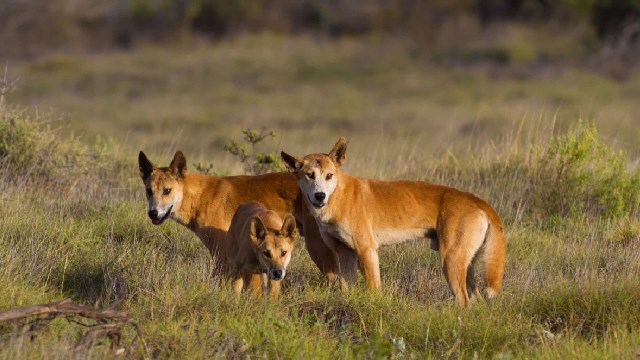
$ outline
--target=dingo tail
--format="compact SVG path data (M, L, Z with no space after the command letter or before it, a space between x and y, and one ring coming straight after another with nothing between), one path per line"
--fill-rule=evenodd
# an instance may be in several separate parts
M484 246L483 260L485 269L486 295L488 299L495 297L501 290L504 271L506 252L506 238L504 234L503 226L498 216L494 213L490 218L490 222L486 239Z

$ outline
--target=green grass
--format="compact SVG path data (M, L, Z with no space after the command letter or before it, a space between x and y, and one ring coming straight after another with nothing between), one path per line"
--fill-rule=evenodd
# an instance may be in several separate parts
M69 123L64 127L49 116L33 117L34 108L3 110L0 127L0 190L0 310L70 298L102 309L121 295L126 299L121 306L141 325L145 345L137 355L155 358L382 358L631 358L640 350L640 233L637 157L637 127L631 127L638 81L635 77L622 84L584 70L565 70L560 76L528 79L492 78L489 69L449 69L430 62L425 54L415 55L410 44L382 40L326 42L260 35L177 52L155 47L97 57L53 56L17 66L22 82L10 100L43 108L54 106ZM185 149L190 165L200 161L211 163L217 173L241 173L242 165L221 149L229 138L239 139L244 126L262 126L278 131L280 143L267 143L300 155L308 151L327 151L341 134L350 138L346 171L360 176L430 180L475 192L495 206L505 221L508 243L504 291L497 299L461 310L453 300L441 270L438 255L421 242L381 248L382 293L373 295L365 291L363 281L347 292L325 282L300 243L277 302L232 297L229 285L211 276L212 262L194 234L171 221L157 228L147 221L144 195L135 160L139 148L151 153L158 165L166 165L175 147ZM67 358L85 328L57 319L31 341L5 343L0 349L0 358ZM112 357L106 343L92 349L90 358ZM0 326L0 341L10 336L11 326ZM579 115L596 120L578 124ZM9 127L9 118L24 127Z
M539 226L522 225L509 232L509 253L504 293L494 301L464 310L454 305L439 267L437 256L423 244L410 244L383 249L381 262L386 291L376 297L365 292L363 284L345 293L325 284L302 248L298 251L283 290L283 297L276 302L258 301L245 297L235 302L228 287L210 279L210 259L197 240L184 229L172 223L156 228L146 222L142 195L135 200L117 199L94 209L80 210L60 198L56 204L18 195L2 209L3 244L1 282L4 291L0 300L3 309L69 297L79 302L103 306L116 297L115 291L125 291L128 297L123 307L142 325L148 351L162 357L205 357L238 355L319 358L399 355L400 349L393 342L403 338L405 355L444 357L493 357L504 353L519 357L561 358L567 354L590 355L594 351L610 357L626 357L638 347L640 322L639 273L637 237L633 243L620 243L615 230L605 236L607 223L586 219L557 226L553 231L542 231ZM64 347L74 345L80 330L74 325L62 324L45 332L33 342L5 347L0 354L38 357L53 347L55 357L66 358ZM50 217L56 210L65 216Z

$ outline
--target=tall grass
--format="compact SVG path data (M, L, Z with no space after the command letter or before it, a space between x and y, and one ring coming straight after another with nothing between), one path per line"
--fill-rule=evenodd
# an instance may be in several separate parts
M546 130L555 119L555 132L566 132L579 118L593 119L603 140L615 148L629 151L631 160L638 159L640 127L633 125L640 106L636 100L640 85L640 77L633 74L625 81L618 81L584 68L556 66L528 67L517 73L503 66L447 66L432 60L432 52L405 38L384 36L336 41L326 41L308 36L288 37L267 33L242 36L215 43L188 47L145 46L126 52L104 53L97 56L54 54L12 65L11 76L20 78L19 87L7 98L13 102L36 106L40 109L56 109L70 126L62 131L81 135L88 143L99 137L118 138L118 145L130 143L134 152L142 149L156 156L172 153L179 146L192 162L213 163L222 171L238 163L221 149L245 127L274 129L282 140L281 147L293 153L306 153L325 148L340 136L347 136L350 156L360 163L370 159L386 163L389 167L372 164L366 175L392 177L404 170L404 159L433 163L443 158L442 153L451 150L461 162L475 151L505 143L499 138L524 118L526 128L532 122ZM546 40L531 39L527 43L548 44Z
M142 189L132 157L102 143L87 145L51 129L49 117L32 118L19 109L9 108L1 114L0 125L3 194L0 214L0 310L66 298L102 308L120 296L126 299L122 306L141 324L147 349L140 357L181 358L265 357L272 358L472 358L543 358L592 357L631 358L640 346L640 223L638 219L638 170L627 165L627 156L609 149L591 125L583 124L570 131L549 132L533 144L517 136L486 151L470 143L478 157L460 161L454 153L433 164L424 164L407 149L397 154L406 162L377 162L381 177L422 178L474 191L496 205L506 222L508 250L504 292L494 301L477 303L471 309L460 309L452 299L441 271L437 254L420 242L382 248L380 262L385 291L376 295L367 293L362 282L344 293L337 286L325 283L303 249L297 252L283 287L283 297L275 302L233 297L228 285L211 276L212 262L203 247L188 230L172 222L156 228L147 222ZM80 325L56 321L30 341L9 341L13 326L0 326L0 358L67 358L83 330ZM362 176L376 159L363 160L363 166L352 155L350 172ZM106 344L94 348L89 357L111 357Z
M481 153L464 164L457 163L454 156L433 167L429 176L439 182L450 183L453 178L457 186L484 194L486 198L494 199L504 216L510 216L513 212L526 211L531 218L547 220L551 217L581 216L621 218L637 214L640 204L640 170L637 165L630 164L627 154L620 150L615 150L606 144L599 135L595 125L579 121L575 127L559 134L537 139L535 143L522 145L510 143L503 145L504 152L494 155Z

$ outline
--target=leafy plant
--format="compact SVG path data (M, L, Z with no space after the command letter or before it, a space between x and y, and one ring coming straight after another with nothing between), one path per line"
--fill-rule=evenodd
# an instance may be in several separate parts
M253 129L248 128L242 131L244 143L239 143L233 140L228 144L224 146L224 150L235 156L237 156L245 168L245 173L255 175L273 172L280 172L285 170L277 151L267 153L259 152L258 148L268 137L273 141L278 137L274 131L261 130L260 132Z
M584 212L593 215L609 217L619 217L638 208L640 197L640 173L637 167L631 170L627 169L626 158L622 152L615 151L600 140L595 126L579 122L577 129L569 134L553 137L544 152L536 156L538 162L533 180L536 195L534 201L536 209L546 215L565 215L572 213Z

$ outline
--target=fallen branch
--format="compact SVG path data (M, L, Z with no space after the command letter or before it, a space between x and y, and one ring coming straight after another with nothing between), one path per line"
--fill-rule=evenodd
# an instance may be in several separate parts
M18 327L9 339L4 340L13 341L29 337L33 340L37 332L45 327L49 322L58 317L63 317L70 322L90 328L72 350L77 354L85 354L102 339L106 338L110 340L111 351L117 354L131 353L134 349L134 343L141 342L143 347L142 334L139 325L131 319L129 315L125 312L113 310L122 302L117 301L105 310L97 310L91 307L74 303L67 299L62 301L39 305L30 306L12 309L4 312L0 312L0 323L7 322L16 322L20 323L29 320L27 324ZM120 347L120 342L122 338L122 330L126 325L134 328L136 336L127 347ZM86 323L76 318L95 320L95 323Z

